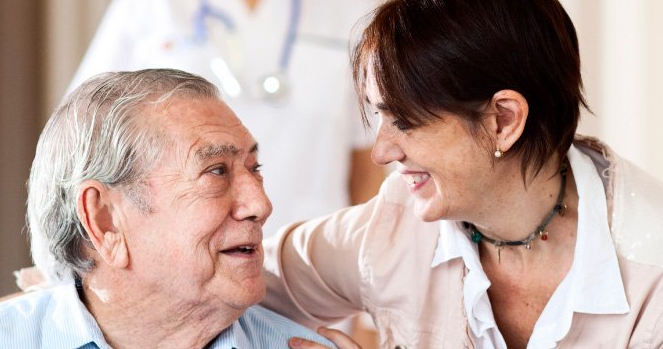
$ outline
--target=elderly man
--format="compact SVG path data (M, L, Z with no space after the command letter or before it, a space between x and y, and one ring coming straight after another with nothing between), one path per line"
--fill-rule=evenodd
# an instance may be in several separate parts
M28 220L35 261L46 270L55 270L54 279L63 280L58 286L20 296L0 304L0 348L287 348L287 340L294 336L309 338L331 346L324 338L265 309L253 306L264 297L265 287L261 274L263 257L261 227L271 212L271 205L263 190L257 144L235 115L219 98L215 87L201 78L176 70L146 70L135 72L108 73L89 80L70 95L51 117L40 138L29 181Z

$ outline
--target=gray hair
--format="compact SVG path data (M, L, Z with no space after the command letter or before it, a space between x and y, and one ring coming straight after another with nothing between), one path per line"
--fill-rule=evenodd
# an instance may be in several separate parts
M133 72L117 72L101 74L86 81L66 98L50 117L39 139L28 183L27 219L31 241L32 256L35 263L50 281L69 279L76 274L81 275L94 267L94 261L84 253L84 246L92 247L77 214L77 199L80 184L87 180L96 180L110 188L119 188L143 211L149 213L149 200L145 198L141 183L146 175L159 160L167 145L159 135L157 122L149 119L149 109L173 96L180 96L200 99L219 98L218 88L202 78L182 71L167 69L149 69Z

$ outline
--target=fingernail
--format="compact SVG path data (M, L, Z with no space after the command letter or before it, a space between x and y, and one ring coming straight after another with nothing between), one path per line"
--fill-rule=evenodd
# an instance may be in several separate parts
M290 345L298 347L299 346L303 343L302 339L301 339L297 337L294 337L290 339Z

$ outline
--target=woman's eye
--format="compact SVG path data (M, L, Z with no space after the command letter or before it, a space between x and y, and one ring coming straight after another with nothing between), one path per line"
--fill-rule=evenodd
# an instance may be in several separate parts
M251 170L253 172L259 172L257 173L261 172L261 169L263 165L261 164L257 164L253 166Z
M401 131L406 131L411 129L411 126L407 124L401 120L400 119L396 119L390 124L394 127Z
M226 166L224 165L217 167L210 170L210 173L217 175L225 175L227 172Z

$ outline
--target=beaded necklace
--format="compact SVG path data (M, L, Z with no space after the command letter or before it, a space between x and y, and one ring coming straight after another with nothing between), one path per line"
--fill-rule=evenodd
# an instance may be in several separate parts
M525 239L513 241L509 240L497 240L486 236L479 231L474 224L467 222L462 222L464 228L470 232L472 241L478 244L482 241L488 242L494 245L498 250L498 261L501 261L501 251L504 246L525 246L526 249L531 249L532 243L536 237L540 237L542 241L546 241L548 238L548 232L545 228L556 214L563 216L567 206L562 203L564 196L564 191L566 182L567 166L565 162L561 167L559 172L563 178L557 200L553 208L546 216L538 227L529 235Z

